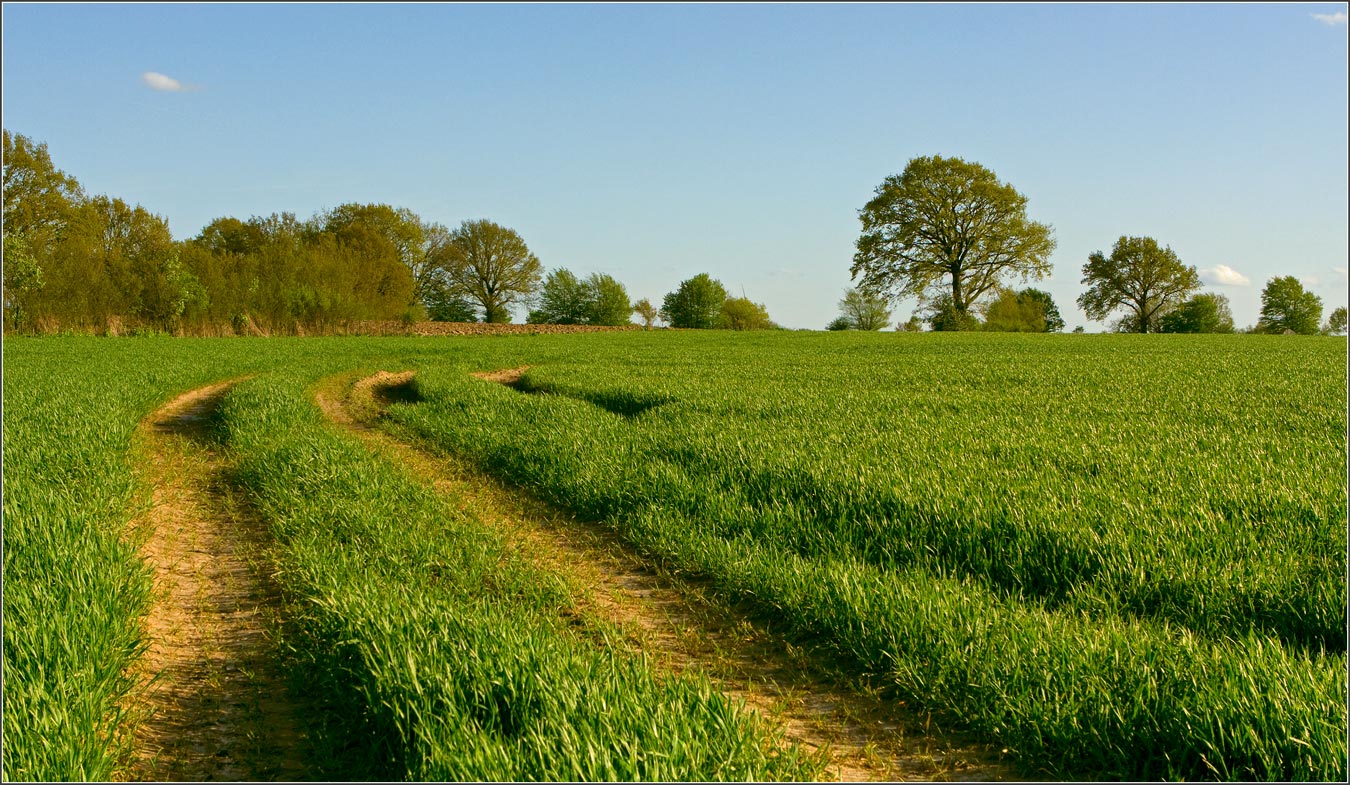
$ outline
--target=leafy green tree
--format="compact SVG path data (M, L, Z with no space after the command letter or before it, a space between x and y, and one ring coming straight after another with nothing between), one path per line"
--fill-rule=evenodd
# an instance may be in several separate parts
M734 298L728 297L723 302L719 310L717 325L718 329L745 330L753 330L772 329L776 327L770 318L765 306L754 302L744 297Z
M982 165L957 158L914 157L901 175L886 178L859 214L863 227L851 271L863 290L877 295L929 297L944 288L951 310L961 315L962 323L972 304L1010 275L1041 278L1050 271L1049 257L1055 246L1050 226L1029 220L1026 212L1027 198Z
M4 329L8 331L17 328L27 328L30 320L25 300L28 295L42 288L44 282L42 270L37 260L28 249L26 241L21 234L8 234L3 235L3 301Z
M1222 294L1208 293L1201 293L1193 296L1173 310L1163 315L1159 320L1160 331L1166 333L1234 333L1234 325L1228 298Z
M483 321L491 323L506 323L510 321L510 307L532 295L540 283L542 265L517 232L487 220L466 220L450 234L451 253L446 266L448 283L451 292L476 304L483 311Z
M838 303L842 317L849 325L848 329L871 331L881 330L888 325L892 314L887 298L867 292L859 288L850 288L845 291L845 296Z
M586 324L606 326L621 326L630 324L633 307L626 289L620 282L608 274L592 273L585 281L588 297Z
M1046 332L1046 321L1043 302L1031 297L1025 297L1010 289L1001 288L995 290L994 298L986 303L983 308L985 320L981 328L988 331L1007 332Z
M1044 332L1059 332L1064 329L1065 323L1052 296L1047 292L1033 288L1024 288L1016 294L1020 302L1027 300L1040 304L1045 326Z
M633 305L633 311L642 319L645 328L651 329L659 316L659 312L647 298L643 298Z
M84 201L84 193L77 179L54 167L45 143L35 143L27 137L3 129L3 211L2 216L4 236L22 236L28 251L39 265L51 251L51 247L68 225L74 209Z
M847 316L840 315L827 324L826 331L845 331L854 329L853 324Z
M1160 248L1154 238L1120 236L1109 257L1098 251L1092 253L1082 269L1084 283L1090 289L1076 300L1090 318L1100 321L1117 308L1123 307L1131 311L1122 323L1129 332L1158 332L1161 316L1174 308L1200 286L1196 268L1184 265L1170 247Z
M1271 278L1262 292L1262 306L1257 326L1261 332L1279 334L1289 331L1303 335L1317 334L1323 307L1321 298L1310 292L1305 291L1298 279L1292 276Z
M918 332L922 331L922 326L923 322L918 314L912 314L908 321L897 324L897 331L904 332Z
M85 197L77 180L54 166L45 143L35 143L26 136L3 129L3 175L3 209L0 226L3 230L4 268L3 322L6 329L31 328L34 315L44 309L39 298L45 281L52 276L43 273L51 264L56 245L64 235Z
M1327 322L1323 327L1323 332L1330 335L1339 335L1347 332L1347 308L1344 306L1339 306L1332 311L1328 318Z
M660 313L661 318L673 327L680 328L709 329L716 327L723 302L727 299L727 292L721 282L713 279L705 272L682 282L676 291L666 294Z
M528 322L535 323L578 325L587 323L590 315L592 294L588 286L567 269L560 268L548 274L540 290L538 309L530 312Z

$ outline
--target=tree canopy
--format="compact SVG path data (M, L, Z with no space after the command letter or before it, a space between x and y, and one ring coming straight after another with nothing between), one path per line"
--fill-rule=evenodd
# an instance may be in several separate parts
M666 295L660 312L661 318L673 327L680 328L709 329L717 326L723 302L727 299L727 292L721 282L713 279L705 272L681 282L677 290Z
M1129 331L1143 333L1159 331L1161 316L1175 307L1200 286L1196 269L1184 265L1170 247L1160 248L1154 238L1121 236L1114 245L1111 255L1107 256L1100 251L1093 252L1082 269L1082 283L1090 288L1076 300L1090 318L1101 321L1118 308L1129 310L1124 323Z
M1234 325L1228 298L1222 294L1208 293L1201 293L1193 296L1173 310L1163 315L1159 323L1161 333L1234 333Z
M658 309L646 298L642 298L633 305L633 312L637 314L643 321L643 326L649 329L652 328L659 315Z
M1339 306L1330 313L1327 323L1323 327L1323 331L1328 334L1333 335L1339 335L1347 332L1347 308L1344 306Z
M889 324L892 312L887 297L867 292L859 288L851 288L846 290L843 298L839 301L840 317L843 321L844 327L834 327L834 329L853 329L867 331L881 330Z
M487 220L466 220L450 234L446 268L448 285L452 292L469 300L482 310L484 322L505 323L510 321L510 308L530 296L539 285L543 266L516 231Z
M1050 226L1029 220L1026 210L1027 199L984 166L957 158L929 157L913 158L901 175L887 177L858 215L863 227L850 273L864 291L877 295L926 297L944 289L952 310L964 316L976 301L1007 277L1041 278L1050 271L1049 257L1055 246Z
M720 307L716 326L720 329L743 330L753 330L772 329L776 327L770 318L766 308L763 304L756 303L745 297L728 297L723 302Z
M608 274L594 273L582 280L566 269L558 269L548 275L540 291L539 308L530 312L528 320L533 323L620 326L631 323L633 308L624 285Z
M1323 307L1321 298L1305 289L1297 278L1293 276L1270 278L1261 295L1262 306L1257 330L1267 333L1281 334L1287 331L1303 335L1317 334Z

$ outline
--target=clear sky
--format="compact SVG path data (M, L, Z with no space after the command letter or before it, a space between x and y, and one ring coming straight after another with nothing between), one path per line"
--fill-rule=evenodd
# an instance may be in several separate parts
M1273 275L1297 275L1332 308L1347 301L1347 4L749 4L743 5L3 4L3 125L47 145L57 166L78 178L88 192L115 195L167 218L175 238L192 237L216 217L295 212L301 219L346 202L385 202L453 227L464 219L487 218L516 229L547 268L608 272L656 304L683 279L704 271L766 307L786 327L821 328L837 314L860 228L857 213L883 179L920 155L958 156L985 165L1028 197L1030 217L1054 226L1054 275L1039 285L1053 294L1070 328L1106 329L1077 309L1082 264L1124 234L1153 236L1200 270L1207 289L1228 295L1239 327L1257 321L1261 286Z

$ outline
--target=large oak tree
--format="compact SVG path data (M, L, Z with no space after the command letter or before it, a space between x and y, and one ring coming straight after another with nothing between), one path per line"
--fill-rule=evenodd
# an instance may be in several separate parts
M1050 270L1049 257L1055 246L1050 226L1029 220L1026 211L1027 199L984 166L953 157L930 156L912 159L901 175L887 177L859 214L863 227L851 271L863 291L895 297L947 295L955 312L964 316L975 302L1010 275L1042 279Z
M538 287L542 273L542 265L517 232L488 220L467 220L451 232L449 249L451 253L446 265L448 283L452 292L470 300L483 310L483 321L490 323L509 323L511 306L526 299Z
M1123 307L1130 311L1123 323L1128 332L1146 333L1159 331L1161 317L1181 304L1200 284L1196 268L1185 266L1170 247L1160 247L1154 238L1121 236L1114 245L1111 255L1107 256L1100 251L1093 252L1082 269L1082 283L1090 288L1076 300L1089 318L1100 321L1113 311Z

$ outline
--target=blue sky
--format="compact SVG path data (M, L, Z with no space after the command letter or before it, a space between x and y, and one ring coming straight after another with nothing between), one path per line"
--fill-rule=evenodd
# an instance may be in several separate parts
M1207 289L1229 295L1239 327L1256 321L1261 287L1273 275L1296 275L1322 297L1327 311L1347 300L1347 4L519 5L354 4L330 5L5 4L3 12L3 127L47 144L55 162L92 192L117 196L167 218L175 238L192 237L213 218L293 212L302 218L346 202L386 202L450 226L485 217L516 229L548 268L607 272L656 304L683 279L705 271L760 303L784 326L820 328L837 314L860 227L856 214L883 179L917 156L937 154L981 162L1028 197L1030 217L1055 227L1054 276L1038 285L1052 292L1070 326L1104 329L1077 310L1082 263L1124 234L1152 236L1201 270Z

